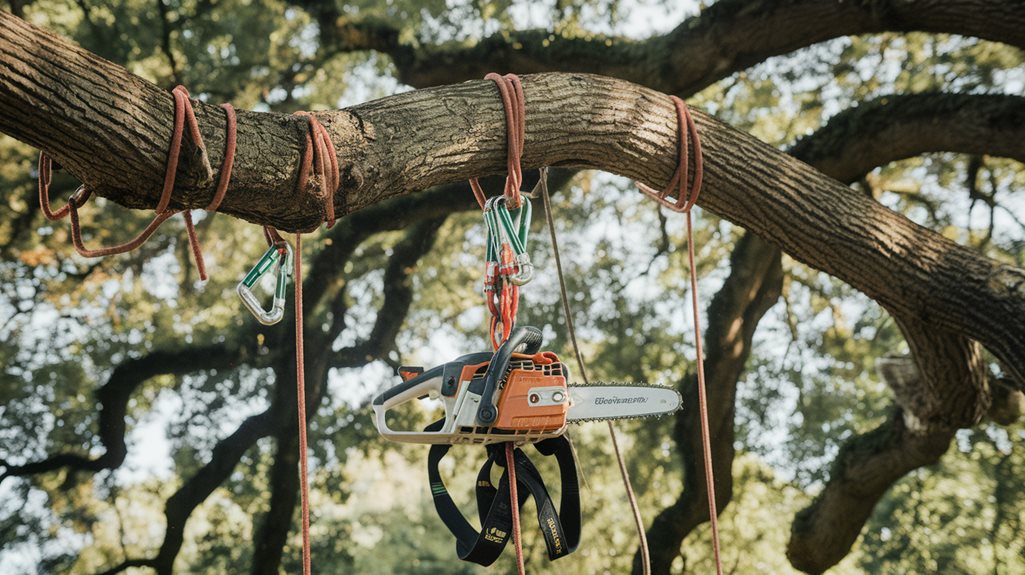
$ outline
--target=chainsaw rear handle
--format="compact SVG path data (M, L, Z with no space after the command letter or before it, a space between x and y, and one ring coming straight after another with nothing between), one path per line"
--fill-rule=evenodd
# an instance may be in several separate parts
M383 406L387 409L404 402L427 394L434 389L440 392L440 384L444 368L444 364L426 371L419 375L389 389L378 395L373 401L374 406ZM419 391L409 398L409 392L415 389ZM433 382L436 378L438 382L437 386Z
M372 405L375 412L375 424L380 434L390 440L417 443L445 443L456 431L456 403L460 396L456 393L455 386L459 384L459 374L464 367L487 362L493 355L489 352L479 352L465 355L445 364L440 365L389 389L374 398ZM443 402L446 424L443 429L431 432L393 430L387 424L386 415L389 410L402 404L422 398L427 396L440 398ZM446 382L446 373L450 379L454 377L456 381Z
M493 396L508 369L513 352L521 345L525 346L524 353L528 355L533 355L539 351L543 343L543 334L538 328L530 326L522 326L514 329L507 340L496 351L486 371L480 403L476 416L477 424L485 427L492 426L498 418L498 412Z

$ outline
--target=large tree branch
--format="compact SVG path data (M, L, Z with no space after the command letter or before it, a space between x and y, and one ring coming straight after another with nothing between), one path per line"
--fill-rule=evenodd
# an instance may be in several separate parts
M955 431L951 429L937 429L922 433L909 430L905 423L906 415L898 408L889 418L873 431L860 435L845 443L833 464L827 486L812 505L798 513L793 524L787 550L787 556L795 567L809 573L821 573L836 563L846 555L878 501L893 484L907 473L920 467L936 463L947 449Z
M802 260L847 280L887 306L896 315L937 324L953 331L962 329L990 346L1020 380L1023 374L1021 324L1006 318L1020 318L1025 277L1020 270L999 266L942 240L766 148L699 115L709 169L704 205L772 239ZM351 188L341 199L345 210L353 210L433 182L500 170L504 141L486 128L502 121L491 87L478 83L384 100L353 109L353 116L323 114L337 142L351 144L352 157L343 162L342 174ZM668 178L676 137L669 108L656 105L657 96L626 84L595 78L552 76L528 79L528 165L559 163L607 169L657 185ZM286 185L276 191L289 198L284 209L270 204L272 193L239 209L255 219L277 217L301 227L304 210L289 206L318 205L314 186L294 194ZM417 125L419 133L445 153L426 156L422 144L399 145L408 125ZM181 193L184 204L201 205L209 186L194 177L196 194ZM287 184L293 180L297 146L280 173ZM253 117L253 134L275 129L274 121ZM289 140L287 130L299 131L278 121L279 141ZM566 101L582 105L587 112L564 112ZM130 190L108 187L111 195L131 196ZM159 127L167 109L148 117ZM111 173L95 178L101 191ZM5 78L0 73L0 102L5 96ZM152 206L156 193L152 197L130 200ZM977 306L962 306L964 297ZM448 114L433 113L444 106ZM271 178L260 181L272 188ZM0 50L6 37L0 33Z
M573 37L557 35L548 30L504 31L475 43L451 42L435 45L414 45L400 41L399 28L375 19L355 20L319 6L316 11L322 32L322 41L345 51L374 50L391 55L401 81L420 88L459 82L497 70L514 70L519 73L584 72L618 77L669 93L690 95L719 80L769 58L823 41L844 36L892 31L897 32L924 31L972 36L1025 48L1025 12L1020 1L957 0L953 1L911 0L838 1L834 0L720 0L666 34L641 41L600 35Z
M99 420L99 438L106 451L95 458L68 452L53 455L41 460L18 465L11 465L0 476L0 481L10 476L27 476L64 469L93 472L120 467L128 453L125 440L127 411L131 396L141 384L158 375L179 375L200 371L230 367L238 362L243 355L243 350L222 344L215 344L201 347L193 346L171 350L155 350L143 356L126 360L115 368L106 383L96 391L96 397L100 405Z
M295 509L298 497L299 481L297 470L299 455L298 437L295 422L290 420L278 424L275 435L275 455L268 479L271 488L268 511L261 519L254 536L251 570L252 575L276 575L280 573L280 565L287 536L292 527ZM307 400L316 408L320 403L320 396Z
M165 530L163 542L156 556L149 558L127 558L119 564L101 573L101 575L113 575L134 567L152 567L159 575L172 574L174 562L184 541L184 529L189 516L210 494L228 478L245 452L259 439L270 434L275 418L281 418L272 406L262 413L248 417L232 434L219 441L212 451L210 460L182 485L165 503Z
M382 285L384 301L379 309L370 334L365 340L351 347L334 354L332 361L335 367L346 366L352 367L362 365L389 352L394 348L395 340L413 301L413 291L412 278L419 261L433 246L438 230L445 221L446 215L435 218L422 220L413 225L404 240L396 245L385 269Z
M983 342L1020 379L1025 379L1025 271L998 264L921 227L784 154L701 113L694 112L702 136L706 170L702 205L774 242L796 258L852 284L897 314L923 318ZM44 149L100 192L134 207L155 205L157 190L136 190L137 183L159 179L171 108L170 96L120 68L82 52L10 15L0 13L0 54L15 64L0 70L0 129ZM502 111L491 82L480 81L398 95L339 112L319 114L342 151L341 170L344 192L335 200L340 212L349 213L386 199L438 184L503 170L505 150ZM523 166L555 165L600 168L658 187L670 178L676 154L674 108L662 95L639 86L602 77L554 74L524 78L528 120ZM270 114L243 114L239 116L240 151L224 211L287 229L309 228L324 217L315 189L293 192L302 123ZM193 182L174 196L176 205L195 208L208 201L211 188ZM223 114L198 106L204 132L223 128ZM40 74L78 87L82 90L54 91ZM87 144L93 141L109 141L116 157Z
M920 316L894 314L913 353L907 363L912 368L899 378L895 370L887 370L886 382L894 392L899 413L871 432L847 440L820 495L794 519L787 554L794 566L810 573L823 572L847 555L872 510L891 485L911 470L934 463L945 451L956 429L973 426L991 409L992 399L986 370L978 345L957 332L939 328ZM856 178L874 166L925 152L950 151L965 153L994 153L1025 161L1025 101L1017 97L922 94L880 98L834 117L825 128L794 146L792 152L847 180ZM872 134L871 139L858 134Z
M793 524L786 555L795 567L809 573L822 573L846 556L876 504L896 481L912 470L935 463L946 450L957 429L972 426L979 422L991 405L986 369L979 346L959 335L934 328L927 324L897 317L898 322L912 351L915 368L897 378L893 370L884 371L884 378L894 392L898 408L890 418L872 431L855 437L845 442L833 464L828 482L812 503L798 514Z
M852 182L878 166L930 152L953 151L960 153L1009 157L1025 163L1025 99L1020 96L941 93L917 93L880 96L848 109L829 119L826 125L811 135L800 140L790 149L789 153L841 182Z
M189 516L209 495L229 477L246 451L259 439L269 434L275 422L284 417L273 405L262 413L247 418L232 434L218 442L211 454L209 462L183 484L165 503L165 515L166 523L164 539L156 556L152 560L152 566L160 575L173 573L173 565L184 540L184 529Z

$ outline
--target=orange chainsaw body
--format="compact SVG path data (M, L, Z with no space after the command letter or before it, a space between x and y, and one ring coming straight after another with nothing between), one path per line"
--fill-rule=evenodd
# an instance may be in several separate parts
M561 388L563 394L568 394L566 378L556 355L551 352L544 352L531 356L514 355L511 369L507 377L498 402L499 415L494 427L500 429L514 431L554 431L565 427L569 401L550 402L545 399L551 395L543 395L533 391L542 388L553 394L552 388Z

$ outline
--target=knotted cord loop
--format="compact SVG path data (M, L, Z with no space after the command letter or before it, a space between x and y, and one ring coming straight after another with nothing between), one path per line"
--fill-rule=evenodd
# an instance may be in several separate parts
M67 205L70 222L72 244L78 253L84 257L94 258L125 253L136 249L148 240L164 221L177 214L179 212L171 211L157 214L151 222L134 238L121 244L93 249L87 248L84 244L82 237L78 210L91 196L93 192L84 186L80 186L76 192L70 198Z
M85 247L82 236L78 211L92 195L92 191L84 185L78 188L66 205L55 211L51 209L49 198L49 188L52 178L52 159L41 151L38 163L38 180L39 202L45 217L51 220L58 220L70 216L72 243L78 253L84 257L100 257L130 252L145 243L162 223L177 213L183 213L189 241L201 279L206 281L207 277L201 249L190 211L168 209L174 187L184 132L187 123L190 138L200 153L200 160L209 170L209 158L198 125L187 89L179 85L172 90L175 107L174 120L165 169L163 187L155 211L154 219L137 235L124 243L92 249ZM236 119L233 107L229 104L222 104L227 119L225 152L217 187L213 199L207 207L207 211L215 211L224 198L230 178L236 149Z
M38 184L38 193L40 206L44 215L48 220L55 221L62 219L68 215L70 209L70 205L66 204L56 211L52 211L49 199L49 188L52 176L52 159L41 151L37 162Z
M209 160L192 106L190 94L184 86L178 85L172 91L175 103L174 126L166 164L163 189L160 199L155 209L157 214L165 213L171 200L179 160L184 129L186 123L193 143L200 152L201 163L209 170Z
M520 189L522 182L522 171L521 164L525 135L525 99L521 81L516 74L500 75L496 73L489 73L484 78L494 82L499 90L501 97L506 120L507 142L507 175L505 183L504 192L509 208L514 209L519 207L522 202ZM477 178L472 178L468 181L480 206L484 210L486 198Z

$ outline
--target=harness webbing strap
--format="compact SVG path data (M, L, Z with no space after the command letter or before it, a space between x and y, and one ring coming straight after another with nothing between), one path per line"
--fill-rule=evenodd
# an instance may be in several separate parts
M438 469L440 462L452 446L440 444L431 447L428 457L428 475L435 507L441 519L456 538L456 549L458 558L485 566L491 565L500 555L508 542L512 527L512 521L507 474L503 474L496 489L492 484L489 476L495 460L490 455L478 475L477 484L478 511L481 522L481 530L477 531L463 516L449 494ZM434 432L442 426L433 424L425 429ZM522 503L530 495L528 491L520 495Z
M544 456L555 456L560 469L561 487L561 496L559 513L555 514L550 495L542 501L535 496L535 500L538 506L538 520L548 545L549 558L553 560L575 551L580 541L582 518L576 461L571 443L568 437L564 435L534 444L536 449ZM548 535L557 535L556 527L563 527L564 531L551 540ZM555 522L549 522L548 518L554 516ZM540 473L535 476L540 481ZM562 524L557 520L562 517ZM546 510L546 506L552 509Z
M570 456L568 460L570 472L562 477L564 488L571 491L571 497L563 496L560 510L556 512L552 499L539 472L527 455L521 449L515 449L513 454L517 484L523 484L534 498L538 523L545 540L549 559L554 560L564 556L576 549L580 533L579 490L575 488L577 479L575 466ZM559 446L546 454L539 447L538 451L545 455L556 455L560 465L560 471L565 471L567 458L558 459L557 449L568 449L568 441L565 447ZM501 453L502 446L496 445L490 447L495 461L502 462ZM561 520L566 516L566 522ZM571 520L576 517L576 521Z
M466 520L450 496L439 471L439 464L450 449L451 445L439 444L431 447L428 458L428 475L436 509L442 520L457 540L457 553L460 559L486 566L491 565L500 555L510 539L513 523L513 511L510 505L510 487L508 470L504 471L496 488L490 478L494 464L506 467L503 443L487 446L488 456L477 477L476 496L481 529L477 530ZM580 540L581 522L578 479L569 441L564 437L556 437L534 445L542 455L556 457L561 473L562 493L559 511L557 511L539 471L527 455L520 449L514 450L515 473L517 484L523 490L518 493L517 501L520 508L532 496L535 501L538 522L545 540L549 558L553 560L564 556L575 550ZM428 426L424 431L438 431L443 424L443 419Z

